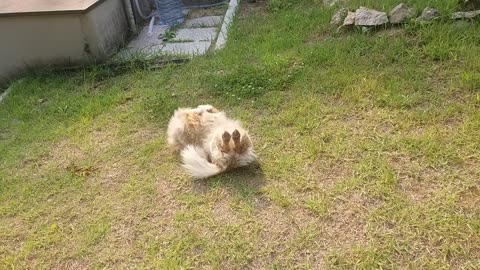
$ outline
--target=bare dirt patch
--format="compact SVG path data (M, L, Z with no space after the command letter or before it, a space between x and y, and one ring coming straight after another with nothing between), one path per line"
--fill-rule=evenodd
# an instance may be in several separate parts
M215 201L211 207L211 211L213 219L214 219L215 223L220 224L224 224L228 225L239 224L240 222L240 218L229 206L230 201L227 195L227 198L223 200L219 201Z
M55 266L51 269L58 270L77 270L90 269L92 266L92 264L86 261L78 259L69 259L65 261L64 261L60 264L56 266Z
M315 186L321 190L328 190L334 187L338 183L344 180L353 175L353 165L354 167L353 161L324 159L320 159L308 166L309 175L309 179L315 182Z
M391 28L376 32L375 33L374 35L378 37L387 37L391 38L402 37L406 34L406 30L403 28L398 28L392 27L394 28Z
M396 153L390 156L390 163L397 173L397 190L415 204L420 205L433 200L448 193L456 193L462 190L462 186L458 184L466 181L470 182L478 173L474 164L462 163L455 165L450 165L449 167L439 166L435 167L427 164L425 160L419 157L412 157L404 154ZM460 193L461 199L459 200L467 202L476 195L469 196L476 193L476 186L472 186Z
M254 267L264 268L272 265L275 263L282 265L294 264L294 261L311 262L312 258L307 258L310 256L303 251L308 245L311 250L316 250L316 246L311 246L313 236L307 233L312 231L315 225L315 221L300 211L285 209L274 204L271 204L266 208L256 211L255 218L259 224L260 228L258 243L255 249L257 249L257 258L254 263ZM306 233L307 235L302 236L302 232ZM283 256L287 254L291 254L291 256Z
M73 162L78 162L83 160L87 157L87 153L84 152L81 148L77 146L67 139L64 139L50 147L50 151L48 155L43 157L42 161L43 165L54 164L57 166L63 167L65 168Z
M398 174L397 189L414 203L418 205L423 203L433 198L438 191L442 189L442 177L445 177L446 172L435 168L422 165L422 160L397 153L397 154L391 156L390 163Z
M326 245L331 248L338 248L343 247L367 245L368 241L366 226L367 222L367 217L369 210L373 208L376 203L358 192L353 192L348 194L337 196L334 201L333 208L325 220L322 224L325 233Z
M321 268L325 266L326 256L331 252L338 249L347 250L354 247L368 245L367 224L368 209L374 207L375 203L359 193L354 192L336 198L329 215L325 217L318 217L301 208L293 207L283 208L275 204L270 204L265 208L255 210L255 217L261 228L257 247L258 251L257 258L252 264L257 268L267 267L276 263L283 266L294 265L302 265L306 267Z
M460 193L460 205L465 208L470 209L474 209L480 206L480 187L478 186L472 186Z
M242 2L239 6L238 18L240 21L244 21L248 19L250 16L255 15L259 16L264 15L267 13L267 9L266 0L257 0L255 1L246 1Z
M315 33L316 34L303 41L307 45L314 45L326 40L330 38L331 36L330 30L322 30L324 31L319 31Z

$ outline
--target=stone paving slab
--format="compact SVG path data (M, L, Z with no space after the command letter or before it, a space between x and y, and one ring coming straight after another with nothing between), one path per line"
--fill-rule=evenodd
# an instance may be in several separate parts
M157 45L147 46L140 48L130 48L128 47L119 52L114 58L115 61L127 61L133 59L137 57L144 58L149 58L163 53L162 50L163 49L165 45L164 44L161 44Z
M183 40L202 41L209 41L214 40L217 34L217 29L215 28L185 28L183 29L179 29L176 33L176 37L171 41L173 42L176 40L185 41Z
M211 41L195 41L195 42L173 43L166 43L164 47L161 49L162 53L169 54L180 54L197 55L201 55L205 54L208 50L211 44Z
M189 19L177 29L175 37L165 43L159 36L163 35L169 28L168 26L154 25L153 30L151 35L148 34L148 26L145 26L140 32L137 37L130 42L122 51L117 54L115 58L120 61L123 61L138 57L141 58L148 58L171 54L182 55L202 55L206 53L211 46L213 41L216 40L220 27L223 22L223 16L206 16L198 18Z
M165 32L168 28L168 26L160 25L154 25L152 29L152 33L150 37L148 34L148 26L144 27L136 38L131 41L128 45L127 48L132 49L140 49L156 45L160 45L163 44L162 40L158 38L161 35L165 33Z
M220 26L222 22L222 16L206 16L204 17L197 18L191 19L189 19L185 21L184 26L188 28L210 27Z

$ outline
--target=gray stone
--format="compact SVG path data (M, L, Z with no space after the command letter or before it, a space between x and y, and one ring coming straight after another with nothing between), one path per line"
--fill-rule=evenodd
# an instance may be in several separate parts
M117 54L114 60L123 61L129 60L133 58L147 58L152 57L158 54L163 46L163 42L158 37L165 33L169 26L155 25L154 24L151 35L148 34L148 26L144 27L140 32L136 38L131 41L124 49Z
M348 12L348 9L344 8L337 10L334 14L331 19L330 24L339 25L343 22Z
M416 15L416 10L413 8L409 8L405 3L401 3L392 9L389 13L389 17L390 23L394 24L398 24L404 22L409 19L412 18Z
M161 34L162 36L168 28L168 26L160 25L154 25L152 29L152 32L150 36L148 33L148 26L144 27L140 32L137 37L130 42L127 47L132 48L139 48L139 49L155 45L159 45L162 44L162 40L158 38Z
M159 45L155 45L140 47L129 47L125 48L116 55L113 60L122 62L123 61L127 61L133 59L150 59L162 54L161 51L164 46L165 45L161 44Z
M206 27L210 27L219 26L222 22L222 16L205 16L207 17L203 17L191 19L186 20L184 26L188 28Z
M166 54L189 55L191 56L196 55L201 55L205 54L208 50L212 42L208 41L197 41L195 42L173 43L168 43L163 47L161 51Z
M355 25L360 26L377 26L386 24L389 21L386 13L385 12L381 12L363 7L361 7L355 11Z
M228 30L233 20L238 5L238 1L236 0L230 0L228 8L225 14L223 22L218 35L216 44L215 45L215 49L217 50L222 48L225 46L228 34Z
M215 28L186 28L182 29L179 29L176 34L175 38L171 40L171 42L180 41L210 41L215 39L217 33L217 29Z
M354 25L355 21L355 16L357 15L353 12L350 12L350 10L344 20L343 25L343 26Z
M426 7L423 11L421 15L415 20L418 22L430 22L436 19L440 16L440 12L436 9L428 7Z
M458 12L452 13L451 18L454 19L472 19L479 15L480 15L480 10L475 10L477 11L463 12Z
M464 10L473 11L479 9L480 9L480 0L458 0L459 3L463 11Z

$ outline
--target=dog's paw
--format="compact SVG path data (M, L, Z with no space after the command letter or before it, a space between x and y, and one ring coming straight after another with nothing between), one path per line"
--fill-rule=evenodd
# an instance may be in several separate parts
M220 146L221 151L225 153L231 152L230 151L230 144L231 136L228 131L225 131L222 135L222 142Z
M227 131L224 132L221 137L217 141L217 147L221 152L226 154L230 154L234 153L241 154L248 150L252 145L249 136L246 134L241 135L241 134L236 128L231 134Z
M236 129L235 129L232 134L232 138L234 143L235 148L235 152L240 153L242 152L241 137L241 136L240 132Z
M232 139L234 143L235 152L240 154L245 152L252 145L250 140L247 134L244 134L243 137L237 129L236 128L232 134Z

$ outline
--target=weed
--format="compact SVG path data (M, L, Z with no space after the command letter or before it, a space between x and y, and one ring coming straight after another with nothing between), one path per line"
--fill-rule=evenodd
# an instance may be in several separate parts
M168 42L175 38L176 36L177 27L169 27L163 34L159 35L158 39L162 39L163 42Z

